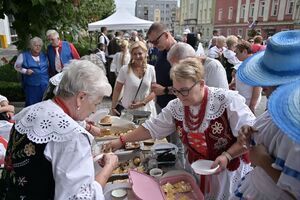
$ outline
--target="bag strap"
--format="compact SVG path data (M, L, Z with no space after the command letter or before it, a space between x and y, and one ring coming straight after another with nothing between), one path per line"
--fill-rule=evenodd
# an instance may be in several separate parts
M143 81L144 75L141 80L135 95L133 100L134 102L140 89Z

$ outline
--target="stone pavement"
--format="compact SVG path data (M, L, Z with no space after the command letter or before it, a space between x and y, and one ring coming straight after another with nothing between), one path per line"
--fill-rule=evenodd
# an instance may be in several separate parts
M18 54L18 51L16 46L14 45L10 45L9 47L4 49L5 48L0 48L0 68L1 66L1 65L6 64L5 61L5 60L7 61L11 60L14 56Z

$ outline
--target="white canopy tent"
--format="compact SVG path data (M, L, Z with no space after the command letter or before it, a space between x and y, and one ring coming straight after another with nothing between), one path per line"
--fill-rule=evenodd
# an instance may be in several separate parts
M126 11L121 9L122 10L117 10L115 13L108 17L102 20L88 24L88 30L91 31L95 31L100 30L100 28L104 26L108 28L108 30L123 30L142 29L147 29L151 26L153 22L151 21L141 19L136 17L132 15Z

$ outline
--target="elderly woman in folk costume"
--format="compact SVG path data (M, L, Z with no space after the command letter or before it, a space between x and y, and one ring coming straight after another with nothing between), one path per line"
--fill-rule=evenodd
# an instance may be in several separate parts
M58 88L57 95L52 99L31 106L24 109L15 116L16 123L12 129L5 159L5 164L0 181L0 199L93 199L97 199L104 200L103 189L117 164L118 160L116 155L112 154L105 154L102 160L104 165L101 171L95 174L91 145L93 138L78 122L83 120L96 110L97 105L100 104L104 96L109 96L111 92L111 88L103 71L89 61L74 61L69 64L69 68L65 71Z
M205 159L214 160L213 167L220 165L218 172L210 177L201 177L200 187L206 199L228 199L233 193L233 189L237 183L251 168L248 163L248 159L242 146L236 142L238 131L242 125L246 124L251 125L255 118L253 114L245 104L245 100L237 92L214 88L207 87L204 82L204 71L201 62L195 58L188 58L173 66L170 73L173 81L173 92L178 98L171 101L156 118L151 118L131 133L122 136L118 139L111 142L109 146L115 149L121 148L126 142L138 141L153 138L161 139L175 132L176 130L187 149L187 159L191 163L199 159Z
M300 140L299 136L300 124L300 101L299 103L300 95L300 64L298 58L300 55L300 30L286 31L275 34L268 42L265 51L256 54L242 63L237 72L238 78L247 84L254 86L262 86L266 95L270 96L268 104L268 110L257 118L253 126L243 126L240 131L239 142L249 147L251 142L253 146L250 149L250 157L252 164L256 166L253 171L246 175L241 182L235 192L235 199L256 199L260 200L277 199L300 199ZM293 81L297 81L289 85L283 85Z

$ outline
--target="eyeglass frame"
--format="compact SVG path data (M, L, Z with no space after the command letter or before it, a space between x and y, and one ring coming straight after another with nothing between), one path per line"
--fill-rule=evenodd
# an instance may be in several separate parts
M163 32L153 41L148 41L154 45L157 45L158 44L160 39L162 36L163 35L166 33L165 31Z
M172 86L172 91L174 95L178 96L178 94L179 94L186 97L187 96L188 96L190 92L200 81L198 81L194 83L190 88L182 90L183 91L178 90L173 87ZM181 92L187 92L187 94L183 93Z

